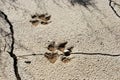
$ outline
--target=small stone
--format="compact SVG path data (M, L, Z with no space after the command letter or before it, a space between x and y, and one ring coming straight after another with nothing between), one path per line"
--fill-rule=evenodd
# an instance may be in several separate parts
M32 62L30 61L25 61L25 63L30 64Z
M64 51L64 56L70 56L71 52L70 54L70 51L66 51L65 53Z

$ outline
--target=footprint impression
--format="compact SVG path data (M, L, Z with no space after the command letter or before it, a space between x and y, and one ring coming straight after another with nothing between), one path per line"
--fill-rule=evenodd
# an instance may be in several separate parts
M52 22L49 20L51 19L51 15L47 15L49 14L47 13L43 14L36 14L31 16L32 20L29 21L33 24L32 25L36 27L38 24L46 25Z
M44 55L51 63L55 63L59 56L61 56L61 61L65 63L69 63L68 62L72 60L70 59L74 59L69 57L71 54L73 47L73 46L66 48L66 44L69 43L67 41L65 42L59 43L61 44L56 45L54 41L50 43L47 48L50 52L48 53L47 51ZM59 51L63 53L61 55L57 52Z

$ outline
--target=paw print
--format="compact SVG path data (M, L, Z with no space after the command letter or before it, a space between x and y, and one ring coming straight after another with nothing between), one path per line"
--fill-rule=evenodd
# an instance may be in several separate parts
M47 53L47 51L44 55L51 63L55 63L55 62L60 55L59 56L58 51L62 52L61 59L62 62L66 63L70 61L71 61L72 58L68 57L71 55L72 50L74 47L73 46L66 48L66 46L68 42L67 41L65 42L59 43L61 44L56 45L54 41L50 43L47 48L50 52L51 53Z
M39 23L43 25L46 25L52 22L49 20L51 19L51 15L48 15L48 13L44 13L46 14L36 14L31 16L32 20L29 21L31 22L33 26L37 26Z

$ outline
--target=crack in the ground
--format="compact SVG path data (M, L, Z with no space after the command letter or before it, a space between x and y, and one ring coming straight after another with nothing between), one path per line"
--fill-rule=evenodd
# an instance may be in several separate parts
M94 55L98 56L96 55L106 56L115 57L119 57L120 55L120 54L112 54L100 53L92 53L80 52L74 52L76 53L72 53L70 54L75 54L88 55ZM18 57L23 57L32 56L45 55L43 54L27 54L29 55L25 55L17 56ZM63 55L62 53L61 55Z
M10 27L9 28L11 32L11 40L12 38L11 48L10 52L8 52L11 57L13 58L13 62L14 72L17 79L17 80L21 80L21 78L18 71L18 66L17 65L18 61L17 57L14 53L14 42L15 44L14 31L13 26L9 20L7 16L4 12L0 11L0 17L4 18L7 23L8 23Z
M114 54L116 55L111 54L101 53L89 53L79 52L75 52L77 53L73 53L71 54L76 54L89 55L96 55L107 56L116 57L120 56L120 54Z
M112 5L112 2L114 1L110 0L109 1L109 5L116 15L116 16L120 18L120 16L117 12Z

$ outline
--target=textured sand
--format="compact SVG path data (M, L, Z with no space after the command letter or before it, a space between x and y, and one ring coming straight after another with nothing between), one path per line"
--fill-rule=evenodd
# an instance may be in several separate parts
M120 80L120 24L120 17L116 16L116 15L109 5L109 0L91 0L91 5L87 5L88 8L76 3L73 7L68 0L0 0L0 10L4 12L8 17L12 24L14 29L14 36L15 40L14 49L14 53L18 59L18 65L17 63L19 73L22 80ZM0 51L1 49L0 56L0 80L17 80L14 74L13 61L9 54L6 52L10 50L9 46L11 43L11 36L4 37L5 32L10 33L9 26L2 17L0 20ZM54 64L50 63L43 55L36 55L34 56L30 54L43 54L48 51L45 47L49 45L50 41L56 41L56 43L68 41L67 47L74 45L73 53L79 52L79 54L72 54L71 57L76 57L68 63L63 63L61 60L61 55L58 59ZM47 25L40 24L35 27L29 22L31 19L31 15L37 14L36 13L40 14L44 13L48 13L51 17L52 22ZM114 6L112 2L112 4L119 15L120 15L120 6L116 5ZM120 0L112 0L119 4L120 4ZM25 63L25 61L31 61L31 63ZM4 51L5 43L7 47ZM111 56L115 54L117 56ZM84 54L80 53L83 52Z

